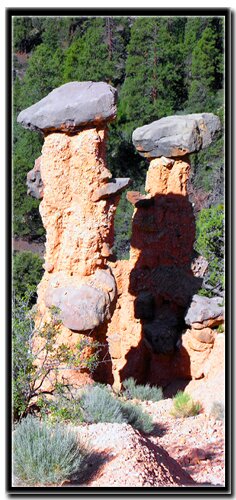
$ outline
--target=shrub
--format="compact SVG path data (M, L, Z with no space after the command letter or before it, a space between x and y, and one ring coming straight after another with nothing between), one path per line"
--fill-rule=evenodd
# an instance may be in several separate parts
M201 406L199 402L194 402L190 395L189 394L182 391L179 391L173 399L173 406L171 410L171 415L177 418L195 416L200 412L201 408Z
M136 385L136 381L132 377L128 379L126 379L123 383L123 387L126 389L123 391L123 395L128 399L138 399L142 401L147 400L156 401L154 402L160 401L163 397L163 395L162 388L156 387L152 387L148 384L144 385Z
M219 420L224 421L225 410L224 409L224 405L220 402L214 401L216 402L213 402L210 412L210 416L216 420Z
M53 425L45 420L41 422L33 416L28 416L16 426L13 441L13 465L15 478L29 485L36 484L42 485L57 484L69 478L80 469L88 453L83 445L79 443L76 435L69 427L65 427L59 424Z
M59 345L56 344L56 339L59 334L58 327L60 322L55 311L51 311L51 321L41 325L35 330L34 317L35 312L29 309L29 305L31 296L30 292L23 297L15 298L13 306L13 320L12 324L13 328L12 338L13 368L13 413L14 419L19 419L25 416L29 409L32 398L39 397L43 394L43 382L55 375L56 382L62 364L64 368L80 370L81 369L86 369L92 372L96 367L98 363L99 348L100 344L87 337L81 340L74 346L73 350L63 343ZM40 339L40 347L33 349L33 340L35 333ZM88 346L94 350L90 357L85 359L83 353ZM36 365L35 361L40 354L41 361L40 365ZM65 385L70 383L65 380Z
M79 401L73 397L68 397L65 395L65 391L61 391L56 395L54 390L53 399L49 399L42 394L37 401L37 406L39 407L41 415L46 415L54 422L59 421L63 421L70 422L76 424L84 422L83 412Z
M99 386L95 386L88 388L82 396L80 402L84 413L84 417L87 422L92 423L106 422L115 423L123 423L124 419L121 411L120 404L108 391L109 390L104 389Z
M204 288L203 294L211 297L215 295L222 295L224 288L224 208L222 204L208 209L202 209L197 218L196 223L196 242L195 249L208 260L209 264L208 268L208 272L204 280L203 288Z
M36 254L30 251L18 252L13 258L13 289L15 294L24 297L27 287L30 286L33 292L36 292L36 288L42 276L43 272L42 266L43 262L41 258Z
M142 432L147 433L145 434L151 433L154 427L151 417L146 413L144 412L140 406L132 404L128 402L120 402L121 408L122 413L125 421L132 426Z

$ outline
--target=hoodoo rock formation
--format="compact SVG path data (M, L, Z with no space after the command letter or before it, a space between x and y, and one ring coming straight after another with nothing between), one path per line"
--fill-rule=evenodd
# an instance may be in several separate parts
M86 334L99 339L99 333L95 330L110 319L112 307L116 294L116 283L108 262L112 250L114 234L114 216L121 192L129 185L130 179L114 179L106 166L105 152L106 148L107 122L115 118L116 110L116 90L106 83L80 82L71 82L55 90L36 104L20 113L18 120L23 126L32 130L40 130L44 135L44 143L41 156L36 165L37 171L28 173L28 187L32 192L32 183L40 171L40 185L43 185L43 197L40 207L40 212L46 232L45 274L38 288L38 311L41 323L50 322L51 308L56 307L59 311L59 318L63 323L58 329L57 344L66 344L73 348L78 342L78 333ZM74 381L80 376L78 371L67 373ZM35 341L40 343L40 338L36 336ZM42 191L39 195L37 188L37 197L42 197Z
M201 285L201 278L194 276L191 267L195 229L192 206L188 199L187 184L190 171L189 154L209 145L220 126L218 118L209 113L164 118L134 131L133 141L138 151L150 161L146 182L146 196L130 190L126 197L134 206L130 258L127 262L111 259L114 236L114 217L121 193L131 182L129 178L113 179L107 167L105 155L106 149L107 123L116 117L116 90L102 82L72 82L62 86L34 105L20 113L18 120L23 126L44 133L44 143L41 156L28 176L28 192L37 198L41 198L40 211L46 234L45 272L38 289L38 312L43 322L49 321L52 307L58 308L61 324L58 328L57 344L66 344L73 348L81 337L88 335L105 345L102 354L106 362L99 365L94 377L99 381L113 383L117 388L125 378L132 376L140 383L147 382L164 386L175 378L201 376L191 368L190 352L184 339L183 331L191 324L191 339L211 349L215 339L208 317L199 318L192 301ZM79 383L82 374L72 369L67 372L68 380ZM218 307L216 321L220 321L223 312ZM199 350L206 352L206 347Z
M113 270L117 284L117 306L108 328L108 341L113 364L113 376L117 385L125 378L132 376L140 383L147 382L164 386L176 378L202 377L202 361L197 367L195 353L191 360L192 351L186 343L187 333L183 334L187 327L185 317L192 300L200 287L202 280L192 273L193 244L195 239L195 224L192 206L188 199L187 186L190 170L190 162L188 154L206 147L210 144L220 127L220 120L211 113L167 117L134 130L133 142L139 153L150 161L146 182L146 196L134 191L127 193L127 199L134 205L130 257L130 261L114 263ZM214 343L214 335L209 331L204 345L203 338L199 339L201 359L205 361Z

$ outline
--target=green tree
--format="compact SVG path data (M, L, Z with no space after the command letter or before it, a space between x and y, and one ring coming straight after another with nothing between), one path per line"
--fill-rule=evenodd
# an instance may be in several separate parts
M206 111L213 111L217 108L215 94L222 88L223 82L223 27L222 20L218 19L209 18L207 25L204 30L202 30L206 22L203 17L203 22L195 21L195 30L190 38L189 26L187 32L189 36L186 35L185 44L185 48L188 52L187 59L188 75L187 73L188 93L188 106L191 112L200 112L204 109ZM189 48L186 47L189 42Z
M13 47L15 51L24 52L29 52L32 48L41 43L41 29L40 25L34 22L34 18L29 16L21 17L16 15L13 19Z
M224 288L224 210L222 204L211 208L201 210L196 221L196 243L195 247L197 251L207 259L209 263L208 272L203 285L203 294L210 296L218 295L222 295Z
M20 111L28 107L44 97L56 87L63 83L62 75L63 57L63 51L59 48L56 50L51 49L45 44L40 44L34 51L30 59L23 82L16 78L14 85L13 94L13 104L14 108L13 119L14 134L13 149L13 230L15 235L22 236L42 236L44 232L40 216L38 211L39 201L27 195L26 180L27 172L33 168L35 159L40 156L42 144L42 136L23 129L16 121L17 116Z
M168 26L168 19L163 17L151 17L141 18L135 20L131 29L131 34L130 41L127 48L126 75L125 81L121 91L121 96L119 108L119 120L124 129L125 133L129 139L134 128L166 115L170 115L176 110L180 108L184 99L183 72L182 44L176 42L176 35L173 34L173 24Z
M129 36L129 26L127 18L121 22L120 18L102 17L97 17L87 21L87 28L83 35L79 32L74 40L66 52L64 68L64 78L65 82L73 80L83 81L87 80L98 81L105 81L114 85L121 84L124 78L125 58L125 45Z
M18 296L24 296L28 287L29 285L34 293L38 284L42 276L43 272L42 266L43 262L41 258L36 254L32 252L28 251L18 252L13 258L13 289L14 293Z

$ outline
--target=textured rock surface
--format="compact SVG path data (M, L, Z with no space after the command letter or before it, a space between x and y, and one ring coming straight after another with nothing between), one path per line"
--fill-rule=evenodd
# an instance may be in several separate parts
M200 380L191 380L186 387L186 391L191 394L193 398L198 399L202 402L204 410L208 415L210 414L214 403L220 403L225 408L225 334L217 334L215 340L214 345L207 360L205 361L203 369L203 378Z
M135 206L132 224L131 248L129 261L110 263L117 283L117 299L115 311L108 325L107 338L111 353L114 384L118 386L123 379L133 376L140 384L149 381L153 384L164 385L170 382L176 375L191 378L189 354L184 350L184 358L178 347L178 339L183 329L184 312L189 305L193 296L201 285L201 279L194 277L191 268L191 258L195 232L194 218L191 205L187 196L187 182L191 166L186 156L184 161L163 157L151 161L147 174L146 187L147 195L145 196L137 192L128 192L127 198Z
M103 122L114 119L116 115L116 98L117 92L115 88L103 82L90 82L69 82L55 89L45 97L35 104L24 110L19 115L17 120L24 128L28 128L32 130L53 131L59 130L65 132L77 129L86 125L105 123Z
M99 201L99 200L108 198L109 196L113 196L122 192L127 187L128 187L131 182L131 178L114 178L101 187L97 188L93 194L92 197L92 201Z
M207 322L214 320L218 322L222 316L222 310L213 314L193 315L194 324L201 325L180 336L185 327L184 319L187 309L192 321L190 303L201 285L201 278L194 275L191 268L192 253L195 236L195 226L192 206L188 199L187 184L190 171L189 157L175 159L163 156L151 160L147 174L145 195L131 191L127 197L134 206L130 257L128 261L111 261L114 236L114 215L122 190L129 185L131 179L113 179L106 165L105 150L107 128L102 122L114 116L114 91L107 84L75 83L60 88L36 105L30 108L33 118L27 122L30 128L40 128L47 131L40 161L40 170L44 193L40 211L47 236L44 268L45 273L38 289L38 311L44 322L49 321L52 306L59 308L59 318L63 321L58 330L57 345L67 344L73 350L84 333L102 344L101 362L94 374L94 380L112 383L119 388L123 379L133 376L139 383L149 382L159 385L166 385L176 377L189 379L204 377L204 367L214 345L214 335ZM215 131L214 118L204 115L204 119L197 117L186 120L188 140L197 147L203 147L211 140ZM81 383L81 375L78 371L71 369L63 372L63 377L68 376L70 383ZM80 111L80 99L81 95L88 105L87 116L83 105ZM55 121L50 115L54 102L55 108ZM77 101L78 85L84 89ZM39 126L37 111L41 109L42 113ZM83 357L87 357L92 353L88 348ZM46 114L50 120L42 126ZM170 132L173 116L166 130ZM61 103L59 98L61 91L63 96ZM68 88L73 92L68 96ZM176 149L176 141L171 144ZM81 129L83 122L87 126ZM88 126L89 119L93 124Z
M28 188L27 193L27 194L37 199L41 199L43 196L43 192L44 188L41 176L40 166L41 164L41 157L40 157L35 160L35 164L33 169L28 172L27 177L27 181L26 183Z
M189 325L196 323L202 323L205 321L224 316L223 315L224 309L222 305L222 298L210 298L198 295L194 295L190 306L185 317L185 322Z
M216 133L221 127L219 118L211 113L204 113L200 114L176 115L162 118L147 125L137 128L133 133L132 139L135 146L140 154L148 158L154 158L163 156L170 157L176 157L195 152L210 145Z

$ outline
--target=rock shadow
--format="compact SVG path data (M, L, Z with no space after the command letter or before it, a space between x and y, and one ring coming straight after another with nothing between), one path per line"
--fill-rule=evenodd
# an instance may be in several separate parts
M194 276L191 267L195 234L195 220L191 203L186 196L172 193L155 195L150 198L142 198L135 203L136 210L133 218L130 259L134 266L130 273L129 292L134 297L134 317L140 321L142 330L141 340L136 348L132 347L126 356L126 364L120 372L121 381L133 375L139 384L148 382L154 385L166 386L176 378L191 379L190 368L190 362L188 354L181 344L181 335L187 327L184 318L193 296L201 287L202 279Z
M104 451L102 452L92 451L85 459L81 466L80 470L72 476L71 480L67 484L67 482L63 485L64 487L87 486L89 482L96 478L99 473L106 463L113 459L108 452Z

